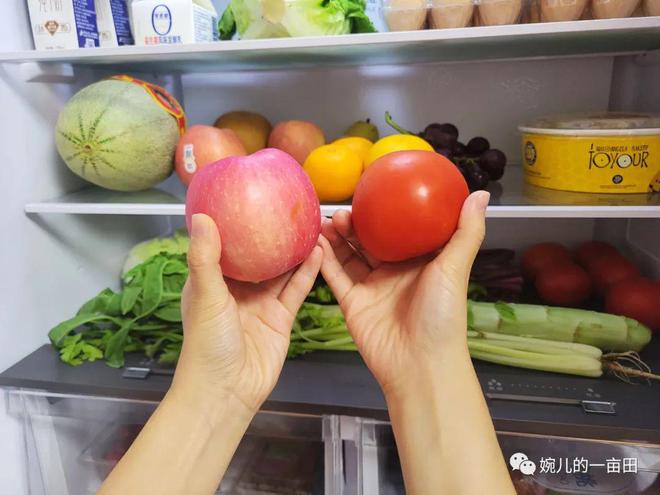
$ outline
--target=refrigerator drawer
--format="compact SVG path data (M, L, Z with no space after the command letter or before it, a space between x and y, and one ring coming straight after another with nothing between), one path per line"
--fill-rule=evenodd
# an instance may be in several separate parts
M48 393L23 389L8 389L7 394L9 413L19 418L22 422L28 479L29 493L36 495L86 495L95 493L102 482L129 447L157 406L156 402ZM338 437L338 422L336 417L260 412L253 420L228 469L217 493L242 495L279 494L313 495L342 493L342 454Z
M584 439L498 432L498 439L518 494L551 495L592 495L655 495L660 494L660 445L600 441ZM344 444L344 458L346 482L349 489L343 495L404 495L403 479L390 423L361 418L341 417L339 423L339 432ZM523 474L519 465L525 459L533 463L533 474ZM474 465L475 475L479 474L479 467ZM527 464L523 470L529 472L531 465Z

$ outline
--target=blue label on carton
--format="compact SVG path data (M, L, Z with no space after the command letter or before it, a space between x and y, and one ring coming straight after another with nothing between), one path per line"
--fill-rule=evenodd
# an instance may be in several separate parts
M79 47L87 48L88 47L97 47L100 45L96 19L96 13L94 5L94 0L73 0L74 18L75 19L78 42Z
M116 33L117 37L118 45L130 45L134 44L133 37L131 31L128 12L127 0L110 0L110 5Z

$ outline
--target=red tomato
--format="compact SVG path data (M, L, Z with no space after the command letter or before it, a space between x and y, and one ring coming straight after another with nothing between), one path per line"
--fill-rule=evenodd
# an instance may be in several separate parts
M591 263L591 262L596 259L603 256L612 256L621 255L615 247L608 243L600 241L589 241L581 244L575 251L575 261L587 270Z
M352 211L353 226L359 241L366 250L378 260L392 262L405 260L435 251L445 245L456 230L462 206L469 193L467 185L461 174L452 162L437 153L428 151L401 151L385 155L375 161L364 173L353 196Z
M570 263L572 259L569 250L564 246L558 243L547 242L534 245L525 252L522 258L522 271L525 278L533 282L539 272L548 265L560 263Z
M638 268L620 254L612 255L604 255L590 261L587 270L591 277L597 294L603 297L609 288L615 284L622 281L633 278L638 278L640 275Z
M563 306L576 306L582 303L589 298L592 288L591 279L585 270L573 262L560 263L548 265L537 274L535 281L535 286L539 295L544 302L554 305Z
M609 313L626 316L634 319L654 330L660 330L660 282L642 278L623 280L611 286L607 293L605 303L606 309Z

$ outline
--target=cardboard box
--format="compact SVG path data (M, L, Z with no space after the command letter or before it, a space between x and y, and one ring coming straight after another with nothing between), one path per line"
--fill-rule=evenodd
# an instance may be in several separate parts
M209 42L218 40L217 24L218 20L217 12L209 0L133 0L131 7L131 14L135 41L135 45L152 45Z
M100 43L100 47L115 47L123 45L130 45L134 44L129 18L129 12L127 4L127 0L94 0L97 19L97 28L99 33Z
M94 6L94 0L27 0L34 42L36 50L84 48L99 46L99 36L96 23L96 16Z

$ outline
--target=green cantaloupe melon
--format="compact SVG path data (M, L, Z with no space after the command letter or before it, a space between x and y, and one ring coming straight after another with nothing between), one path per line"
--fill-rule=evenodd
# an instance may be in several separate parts
M123 80L108 79L89 85L74 95L66 104L59 116L56 127L56 146L61 157L72 171L89 182L108 189L120 191L136 191L151 188L172 174L175 149L180 135L177 120L161 106L142 85Z

